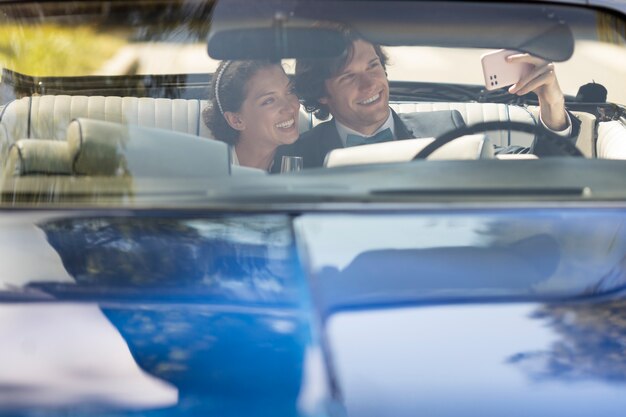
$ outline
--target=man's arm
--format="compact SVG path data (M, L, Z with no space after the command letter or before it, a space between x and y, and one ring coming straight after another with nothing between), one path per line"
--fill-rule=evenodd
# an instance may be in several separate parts
M537 95L539 103L539 123L541 127L560 136L565 140L575 143L580 130L580 121L570 113L566 111L564 96L560 88L553 63L529 54L516 54L507 57L507 62L519 62L532 65L533 69L525 76L509 88L510 94L524 95L532 91ZM559 154L555 143L549 143L539 138L531 148L497 149L495 153L526 153L531 152L539 156L550 156Z
M507 57L507 61L511 63L518 62L532 65L533 69L525 76L509 88L510 94L524 95L530 92L534 92L538 98L540 110L540 120L546 128L554 132L559 132L565 130L570 127L569 118L565 108L565 100L557 79L553 63L529 54L517 54Z

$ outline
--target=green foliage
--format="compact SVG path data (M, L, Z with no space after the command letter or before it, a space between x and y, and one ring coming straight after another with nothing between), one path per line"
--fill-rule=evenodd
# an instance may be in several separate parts
M120 49L127 42L121 37L99 33L93 27L85 26L67 27L49 24L35 26L5 25L0 27L0 66L22 73L34 76L68 76L89 75L98 69Z

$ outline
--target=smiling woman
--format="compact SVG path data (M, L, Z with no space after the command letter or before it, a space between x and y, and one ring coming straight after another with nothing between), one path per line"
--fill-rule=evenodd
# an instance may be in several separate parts
M271 168L277 147L281 145L293 143L298 137L299 102L291 82L280 65L269 61L224 61L219 65L211 86L212 105L204 110L204 120L217 139L232 145L232 159L235 164L260 169L267 171Z

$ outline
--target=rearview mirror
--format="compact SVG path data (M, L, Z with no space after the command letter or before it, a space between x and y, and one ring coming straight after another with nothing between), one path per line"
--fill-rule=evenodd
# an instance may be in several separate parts
M346 49L346 41L340 32L328 29L315 28L287 27L277 25L273 27L264 27L225 29L216 31L209 36L208 45L208 53L211 58L221 60L243 60L266 59L279 60L285 58L323 58L339 56Z

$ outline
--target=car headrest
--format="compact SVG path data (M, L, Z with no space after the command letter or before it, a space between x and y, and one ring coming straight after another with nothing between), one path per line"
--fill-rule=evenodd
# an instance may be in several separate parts
M67 140L70 153L73 157L73 173L83 175L131 175L135 177L166 177L205 178L228 175L230 171L228 146L226 143L193 135L167 130L80 118L72 121L67 129Z
M23 139L18 141L9 148L8 155L5 161L3 175L8 177L15 176L43 174L67 175L71 174L71 157L68 151L68 147L66 141L48 140L35 140Z

